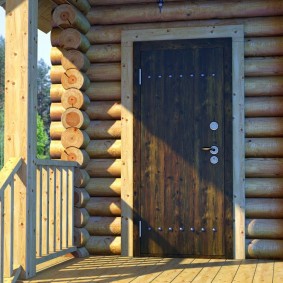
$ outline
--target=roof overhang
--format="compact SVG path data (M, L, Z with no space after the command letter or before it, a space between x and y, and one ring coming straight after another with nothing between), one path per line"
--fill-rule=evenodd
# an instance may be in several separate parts
M39 29L44 32L47 33L51 30L51 16L52 10L56 4L55 3L49 0L38 0L38 29ZM0 0L0 6L2 6L5 10L5 4L7 0Z

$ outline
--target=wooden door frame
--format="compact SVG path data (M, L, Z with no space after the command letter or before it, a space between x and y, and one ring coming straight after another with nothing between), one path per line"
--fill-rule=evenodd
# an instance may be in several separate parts
M244 34L243 25L228 25L224 26L213 26L174 28L151 29L122 31L122 62L121 100L122 110L121 115L122 129L121 138L122 142L121 155L122 162L121 179L122 183L121 198L122 220L122 256L133 256L133 135L134 134L133 123L133 43L139 41L177 40L186 39L217 38L232 38L232 98L233 120L232 124L233 130L233 216L234 223L233 232L233 247L235 259L245 259L245 154L244 131Z

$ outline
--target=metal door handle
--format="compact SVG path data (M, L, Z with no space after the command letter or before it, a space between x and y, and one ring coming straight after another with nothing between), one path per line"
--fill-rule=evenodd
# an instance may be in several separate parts
M208 151L212 150L212 147L202 147L203 152L204 151Z
M211 154L216 155L217 154L219 150L217 146L214 145L210 147L202 147L202 150L205 151L210 151Z

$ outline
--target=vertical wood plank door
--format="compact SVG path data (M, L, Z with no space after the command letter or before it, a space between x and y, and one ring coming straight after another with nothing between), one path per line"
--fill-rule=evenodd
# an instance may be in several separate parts
M233 189L232 162L232 40L228 38L211 39L179 40L170 41L138 42L134 45L134 206L134 230L135 256L210 257L229 258L233 257L233 236L232 193Z

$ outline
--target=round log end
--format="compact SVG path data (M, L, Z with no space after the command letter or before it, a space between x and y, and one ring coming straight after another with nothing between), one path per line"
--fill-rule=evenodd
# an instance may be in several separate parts
M76 12L75 8L71 5L67 4L60 4L62 5L58 5L54 10L52 15L52 19L54 23L57 26L64 28L72 27L72 23L73 23L76 17Z
M75 108L68 108L62 115L62 122L63 126L67 129L67 128L74 127L80 129L86 129L90 122L90 121L87 114L86 113Z
M90 177L85 169L75 168L74 179L74 185L79 188L81 188L85 187L88 183L90 179Z
M66 149L65 149L62 154L61 157L62 160L70 161L74 161L78 163L82 169L83 168L86 167L90 159L86 151L74 147L70 147Z
M81 71L84 72L90 67L90 63L87 57L81 52L77 50L69 50L65 52L61 59L62 66L63 66L65 70L72 69L76 69Z
M73 49L78 50L82 50L80 51L85 52L89 49L90 44L87 38L81 33L76 29L72 28L66 28L68 29L64 29L60 34L53 35L56 36L56 43L59 43L59 46L67 50Z
M83 33L88 33L86 32L90 29L90 25L88 21L84 15L72 5L67 4L63 4L58 6L57 6L54 11L52 17L53 21L56 25L61 27L64 28L73 27L79 30Z
M76 250L76 251L72 253L74 257L78 258L82 258L90 256L89 255L89 253L85 247L82 247Z
M82 89L80 90L85 90L89 87L90 83L89 79L88 79L87 75L86 75L75 69L70 69L62 73L61 78L61 82L64 88L67 90L71 88Z
M74 211L74 226L78 228L81 228L85 226L89 220L89 215L86 209L84 208L76 208L75 206Z
M75 188L74 191L74 204L75 206L80 208L81 207L85 207L86 203L89 201L90 197L87 191L84 189Z
M86 132L76 128L72 127L67 129L62 133L61 138L61 142L65 149L66 148L72 147L81 148L86 148L90 140L89 137Z
M84 247L90 237L89 233L88 232L85 228L78 228L74 227L74 245L78 247Z
M62 106L66 109L71 108L78 108L76 109L86 110L89 105L90 105L90 100L87 95L86 95L79 90L74 88L71 88L67 90L62 94L61 99Z

